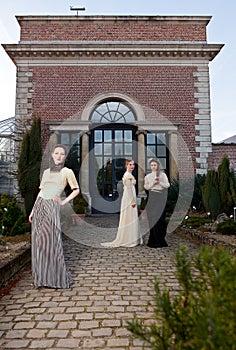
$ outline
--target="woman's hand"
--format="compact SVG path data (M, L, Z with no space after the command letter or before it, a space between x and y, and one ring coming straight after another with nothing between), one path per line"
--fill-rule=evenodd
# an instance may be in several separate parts
M61 196L55 195L54 198L54 200L60 204L60 205L64 205L62 204L63 202L60 197Z
M28 219L30 223L32 223L33 215L31 213Z
M134 209L136 207L136 203L132 201L131 205Z

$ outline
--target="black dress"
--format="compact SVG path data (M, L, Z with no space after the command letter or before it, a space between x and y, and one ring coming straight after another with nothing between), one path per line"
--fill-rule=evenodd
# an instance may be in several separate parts
M165 218L165 210L167 195L167 189L164 189L160 191L149 191L148 200L146 207L147 216L149 224L150 233L149 238L147 245L152 248L167 247L168 245L165 239L167 226Z

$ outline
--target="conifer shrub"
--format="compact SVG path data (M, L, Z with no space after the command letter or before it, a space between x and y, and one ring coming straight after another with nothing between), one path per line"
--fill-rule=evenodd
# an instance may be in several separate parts
M224 221L217 224L216 231L222 234L229 235L236 235L236 222L231 218L229 218Z
M219 186L219 190L221 202L221 212L224 212L229 215L234 204L233 193L231 192L235 191L232 181L232 176L229 165L230 165L229 159L226 157L224 157L221 163L218 168Z
M4 236L10 236L22 234L29 232L29 226L27 222L26 221L26 217L24 213L20 207L15 197L7 194L3 194L0 198L0 233Z
M142 320L135 319L129 322L127 327L134 337L138 338L144 342L144 349L146 345L149 349L160 350L236 350L236 300L235 296L236 290L236 259L231 257L227 251L220 249L204 246L195 257L190 256L187 251L186 247L181 246L176 253L176 275L179 285L179 291L173 295L169 289L162 290L159 282L155 282L155 307L153 316L153 320L149 320L149 324L145 324Z
M202 188L202 197L204 206L206 211L211 213L211 215L214 219L221 211L221 202L219 190L218 172L214 170L209 170L207 173L205 183Z
M40 180L40 170L42 157L41 136L41 119L36 117L33 121L30 131L26 131L22 142L20 154L18 164L18 183L21 195L24 200L25 211L28 218L30 214L39 190Z

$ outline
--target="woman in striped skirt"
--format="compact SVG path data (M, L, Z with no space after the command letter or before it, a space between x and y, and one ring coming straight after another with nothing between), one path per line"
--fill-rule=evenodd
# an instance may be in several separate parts
M60 211L60 207L75 198L79 193L79 187L73 171L71 169L64 167L64 163L66 156L66 148L62 145L55 145L51 153L53 161L53 165L48 169L44 171L40 186L40 191L28 220L32 223L32 272L34 280L34 286L39 287L64 288L69 288L72 283L72 277L67 271L64 258L61 234ZM60 197L67 184L71 186L72 193L63 200Z

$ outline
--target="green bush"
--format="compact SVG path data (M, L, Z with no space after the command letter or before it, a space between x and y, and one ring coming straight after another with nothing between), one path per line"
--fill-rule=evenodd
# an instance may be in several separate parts
M85 209L88 205L88 202L86 197L84 197L84 195L80 193L77 197L76 196L73 202L73 209L76 214L83 214L85 213Z
M182 222L182 226L190 228L197 228L205 225L205 224L210 222L210 219L207 219L203 217L199 216L193 216L185 218Z
M144 341L145 345L152 349L161 350L236 350L236 300L235 296L236 288L236 259L231 257L228 252L222 249L214 249L208 246L204 246L194 258L188 255L186 248L183 246L178 249L176 256L176 274L180 287L178 294L172 295L168 289L162 291L158 282L155 283L155 308L153 318L147 326L140 320L136 319L128 323L127 329L132 332L134 336Z
M23 234L29 231L29 226L27 222L26 224L26 218L24 213L17 202L16 198L7 194L2 194L2 196L0 196L0 233L2 233L2 235L6 235L10 236L12 235Z
M229 218L224 221L217 224L217 226L216 231L222 234L229 235L236 235L236 223L233 219Z

